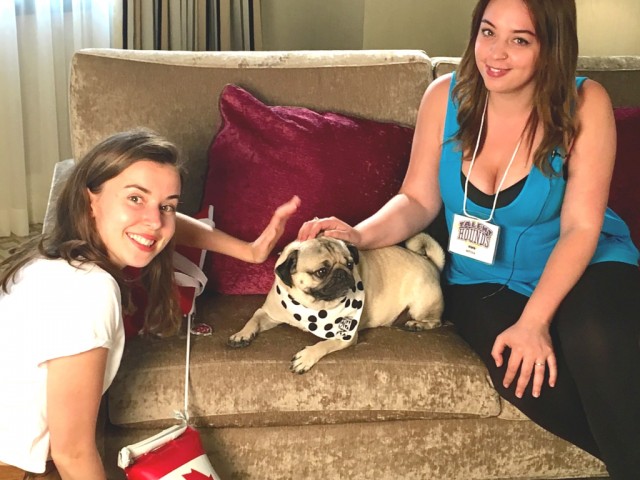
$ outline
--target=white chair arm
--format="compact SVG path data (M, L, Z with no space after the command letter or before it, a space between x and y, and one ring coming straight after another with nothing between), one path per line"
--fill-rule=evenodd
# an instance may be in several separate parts
M67 159L56 163L54 170L53 176L48 199L43 225L42 233L49 233L55 221L57 199L62 187L69 176L75 164L74 159Z

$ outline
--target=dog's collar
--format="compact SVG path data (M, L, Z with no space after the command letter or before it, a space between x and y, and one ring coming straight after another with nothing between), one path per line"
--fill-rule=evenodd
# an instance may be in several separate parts
M290 296L281 280L276 275L276 291L279 297L281 306L286 313L298 327L323 339L339 339L350 342L356 332L361 317L364 304L365 295L363 283L356 269L354 269L354 276L355 286L347 293L338 306L331 309L321 310L312 309L304 306Z

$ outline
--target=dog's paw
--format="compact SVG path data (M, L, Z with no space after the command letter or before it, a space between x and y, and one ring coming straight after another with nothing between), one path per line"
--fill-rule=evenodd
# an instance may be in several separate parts
M248 335L241 333L243 332L238 332L230 337L227 342L227 345L233 348L241 348L246 347L250 345L257 335L257 333L255 332Z
M415 332L419 332L439 327L443 324L440 319L428 319L420 321L414 320L410 320L400 327L407 331Z
M315 351L312 346L308 346L303 349L295 354L291 361L290 370L294 373L301 374L305 373L316 364L321 357L322 356L318 357Z

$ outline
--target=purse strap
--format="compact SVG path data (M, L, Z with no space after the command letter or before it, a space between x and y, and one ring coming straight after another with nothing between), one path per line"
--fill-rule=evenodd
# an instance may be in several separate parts
M186 352L184 392L184 417L185 423L189 421L189 375L190 356L191 344L191 321L194 314L188 314L187 317L187 331Z
M174 251L173 256L173 265L175 269L180 271L174 272L174 277L177 284L195 288L194 303L195 307L195 297L199 296L203 291L208 279L202 270L204 263L206 252L204 249L199 257L199 265L197 265L186 257ZM176 418L183 420L186 424L189 419L189 374L191 343L191 332L192 320L195 313L194 306L191 311L187 316L185 373L184 390L184 403L183 412L176 412ZM213 216L214 208L210 205L207 210L207 218L202 218L198 220L214 228Z
M175 272L175 280L178 285L192 287L195 289L194 304L195 306L195 298L202 293L207 282L207 278L200 268L184 256L174 252L174 266L182 271L180 272ZM186 338L185 380L184 383L184 404L183 415L177 415L180 419L182 416L184 420L188 422L189 416L188 408L189 402L189 373L191 342L191 335L192 321L195 313L193 308L187 315Z
M177 271L174 272L174 279L176 283L181 286L193 287L196 292L196 296L200 295L203 291L208 279L200 267L199 267L186 257L178 252L174 252L173 255L172 262L173 266Z

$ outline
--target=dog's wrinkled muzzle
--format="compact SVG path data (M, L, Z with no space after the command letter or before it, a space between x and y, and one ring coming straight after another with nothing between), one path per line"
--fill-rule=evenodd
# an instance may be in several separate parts
M321 287L311 290L310 293L315 299L327 301L334 300L346 294L351 289L355 289L355 282L352 274L342 269L336 269L327 281Z

